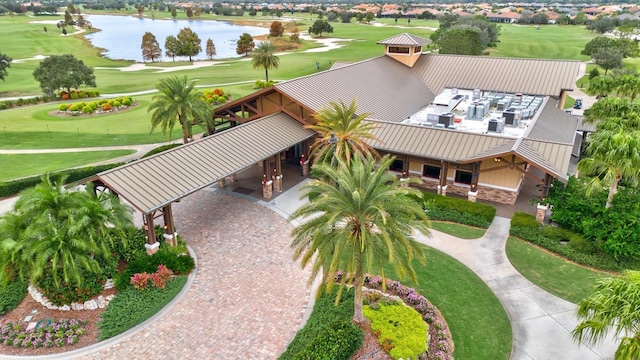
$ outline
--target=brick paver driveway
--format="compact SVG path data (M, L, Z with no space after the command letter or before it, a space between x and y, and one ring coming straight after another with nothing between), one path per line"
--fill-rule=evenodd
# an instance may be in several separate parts
M118 344L86 357L101 359L274 359L284 350L298 328L307 299L307 284L309 272L300 270L300 265L292 261L292 252L289 248L291 225L275 213L257 204L204 189L173 205L176 226L180 234L195 250L198 260L198 272L194 283L184 298L171 311L143 330Z

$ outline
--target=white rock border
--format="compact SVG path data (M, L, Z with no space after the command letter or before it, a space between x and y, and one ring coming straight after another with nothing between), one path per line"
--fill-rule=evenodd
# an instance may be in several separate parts
M75 302L69 305L58 306L50 302L48 298L41 293L36 287L29 284L28 288L28 292L32 298L32 299L48 309L64 311L72 311L93 310L105 308L115 296L115 294L104 296L100 295L84 302L85 303L79 303ZM104 288L107 289L114 287L111 279L106 282Z

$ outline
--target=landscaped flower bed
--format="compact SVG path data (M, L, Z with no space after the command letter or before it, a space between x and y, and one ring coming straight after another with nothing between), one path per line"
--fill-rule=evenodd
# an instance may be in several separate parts
M128 96L124 96L111 99L104 99L88 102L64 103L58 105L58 113L68 114L74 116L83 114L104 113L125 109L133 105L134 104L132 98Z
M87 321L76 319L69 320L65 319L54 321L48 320L38 321L35 328L31 329L22 323L14 323L8 322L0 328L0 344L7 346L12 346L18 348L41 348L62 347L66 345L74 345L79 342L79 337L83 336L86 332L85 327Z
M207 89L203 91L203 100L204 100L211 105L216 105L225 103L230 99L230 95L226 93L220 88L216 88L212 89Z

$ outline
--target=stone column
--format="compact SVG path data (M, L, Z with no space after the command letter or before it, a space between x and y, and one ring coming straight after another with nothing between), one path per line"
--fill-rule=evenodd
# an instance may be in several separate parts
M177 233L172 234L166 233L162 235L165 240L165 244L169 245L170 246L176 246L177 244Z
M475 202L476 202L477 198L477 191L469 191L468 194L468 201Z
M446 196L447 190L447 185L442 186L438 185L438 193L439 195Z
M536 211L536 221L541 224L543 224L545 219L547 210L549 209L548 205L543 205L539 203L538 203Z
M283 190L282 185L282 181L283 175L277 175L276 177L275 175L273 190L276 192L282 192Z
M271 180L267 180L269 181L263 182L262 186L263 192L263 197L267 199L269 199L272 197L273 193L273 181Z
M222 189L223 188L226 186L226 180L227 179L223 178L218 181L218 188Z
M306 160L302 162L301 161L302 171L302 176L308 176L309 174L309 162L310 161Z
M150 243L145 244L146 253L150 256L157 252L159 249L160 244L159 242L155 242L152 244L148 244Z
M400 186L403 187L409 187L409 183L408 178L404 177L402 177L401 179L400 177L399 183L400 181Z
M236 182L237 180L237 173L234 173L229 176L229 181L232 182Z

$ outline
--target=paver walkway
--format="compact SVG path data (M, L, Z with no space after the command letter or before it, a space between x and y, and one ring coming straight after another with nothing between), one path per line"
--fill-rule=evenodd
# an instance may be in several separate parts
M82 358L91 359L275 359L286 347L299 327L308 297L308 272L300 270L299 264L293 262L289 236L292 226L283 218L257 204L206 189L194 194L173 205L176 224L181 234L195 250L198 258L198 270L195 281L183 299L169 312L136 334L113 346Z

